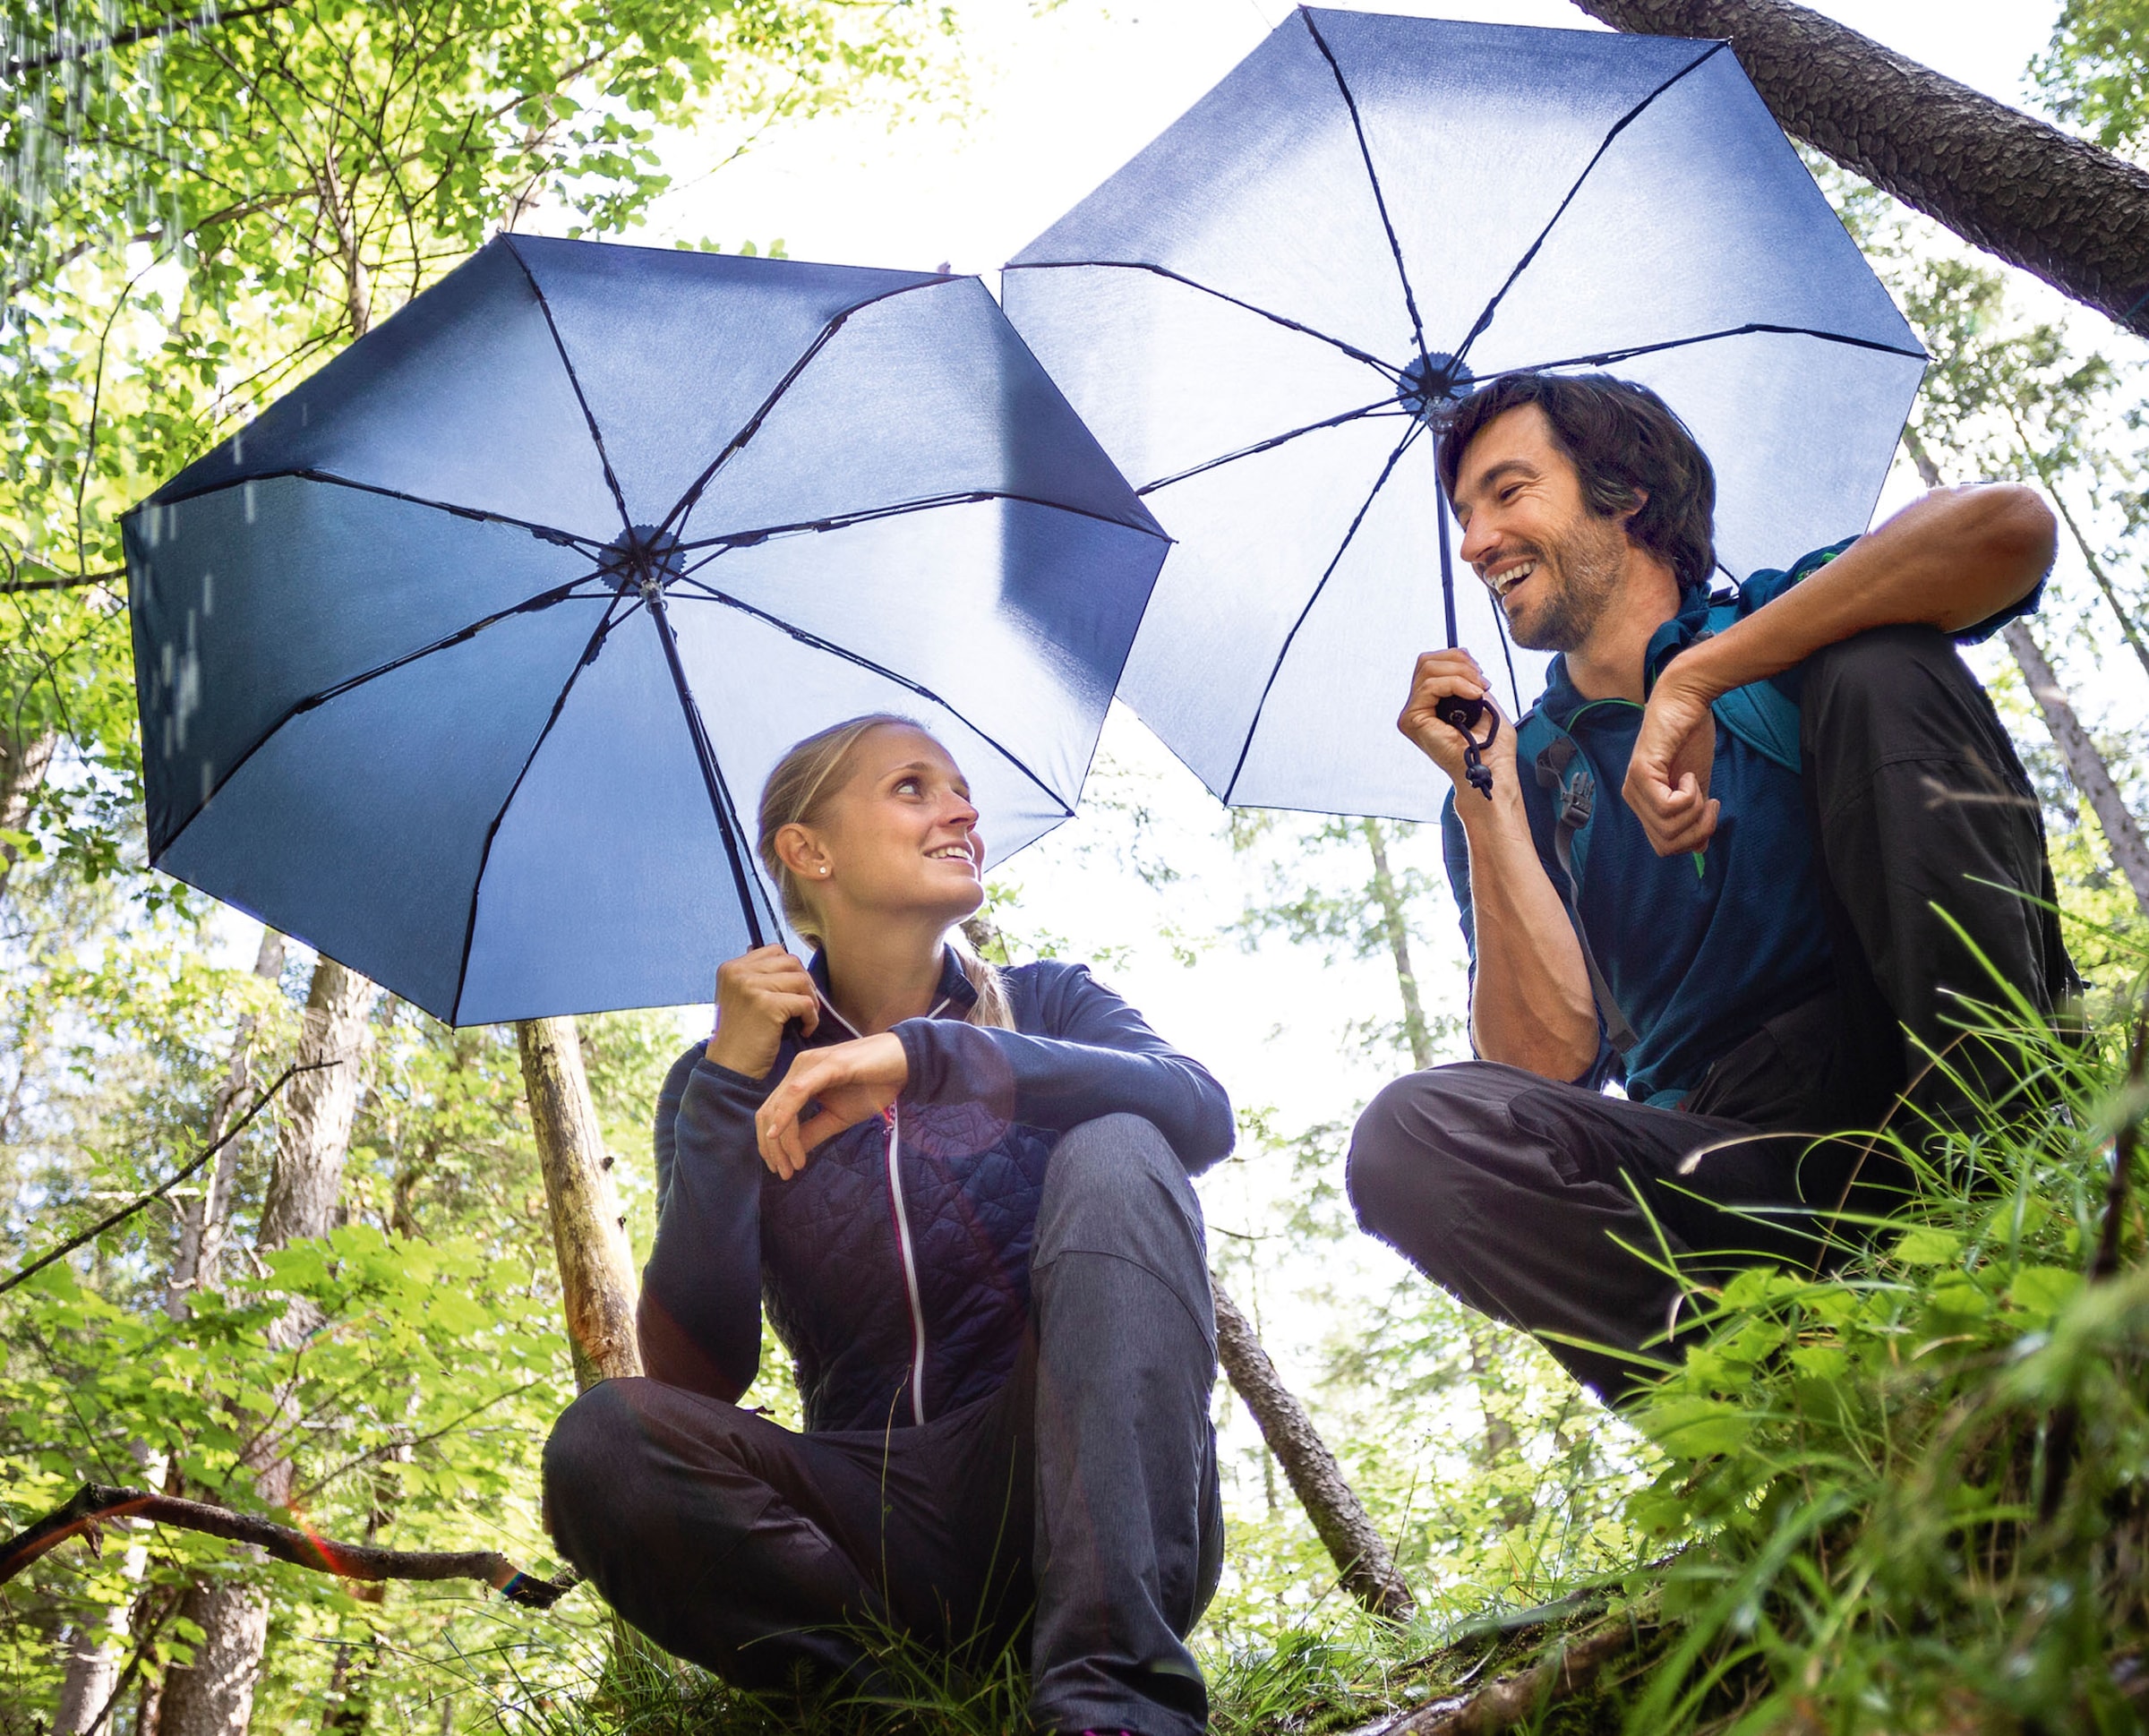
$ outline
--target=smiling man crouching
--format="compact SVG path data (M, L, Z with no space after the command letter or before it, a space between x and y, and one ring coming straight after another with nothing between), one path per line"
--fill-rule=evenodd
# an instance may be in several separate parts
M1605 375L1502 377L1465 402L1442 439L1438 469L1465 535L1461 552L1495 594L1517 643L1557 653L1537 706L1484 748L1490 798L1466 784L1465 738L1434 712L1443 699L1493 700L1482 671L1460 649L1422 655L1399 726L1454 783L1443 817L1446 861L1471 952L1473 1061L1407 1076L1379 1093L1356 1127L1348 1178L1360 1222L1474 1308L1534 1331L1581 1381L1613 1400L1679 1350L1680 1284L1662 1269L1666 1251L1691 1275L1768 1259L1811 1262L1817 1218L1901 1184L1902 1170L1838 1134L1877 1126L1903 1093L1916 1128L1963 1125L2021 1087L2006 1050L1965 1033L1963 1001L1999 1000L1994 973L2047 1014L2078 986L2057 928L2039 805L1990 701L1955 651L2033 607L2053 553L2053 518L2034 492L2006 484L1932 492L1868 534L1755 574L1711 605L1713 470L1682 423L1647 389Z

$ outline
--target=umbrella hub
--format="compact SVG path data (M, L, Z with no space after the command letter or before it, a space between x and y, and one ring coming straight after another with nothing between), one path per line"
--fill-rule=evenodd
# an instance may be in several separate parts
M1398 396L1404 408L1436 430L1453 412L1475 385L1475 376L1464 362L1446 352L1434 352L1421 355L1403 369Z
M646 594L664 589L684 574L680 539L670 531L648 525L637 525L621 533L607 545L598 569L621 592L637 591Z

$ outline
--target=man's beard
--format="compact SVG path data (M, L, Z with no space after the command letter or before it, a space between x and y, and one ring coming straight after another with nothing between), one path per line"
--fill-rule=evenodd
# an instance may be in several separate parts
M1539 552L1539 577L1557 579L1534 619L1520 620L1509 616L1509 629L1515 643L1528 649L1567 653L1586 643L1613 601L1620 585L1625 537L1622 528L1611 521L1589 518L1553 550Z

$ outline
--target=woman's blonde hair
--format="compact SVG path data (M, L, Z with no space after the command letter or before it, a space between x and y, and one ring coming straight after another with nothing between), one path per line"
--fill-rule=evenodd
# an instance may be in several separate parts
M807 885L784 863L775 849L776 835L787 824L810 825L843 785L843 766L854 747L873 730L886 727L906 728L931 737L931 732L911 717L877 712L852 718L809 735L789 748L771 771L761 795L758 817L758 853L778 889L786 919L800 935L819 946L826 942L808 896ZM957 958L976 995L967 1022L979 1025L1012 1029L1015 1021L999 971L964 944L955 944Z

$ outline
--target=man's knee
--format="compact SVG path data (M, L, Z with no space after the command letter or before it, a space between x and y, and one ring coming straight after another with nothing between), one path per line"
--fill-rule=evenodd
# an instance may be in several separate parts
M1472 1075L1482 1065L1467 1063L1412 1074L1389 1083L1370 1100L1355 1126L1346 1165L1346 1192L1364 1231L1393 1243L1404 1228L1421 1232L1428 1194L1439 1192L1436 1177L1452 1165L1452 1151L1443 1135L1485 1118L1486 1096Z

